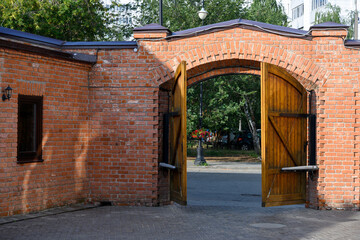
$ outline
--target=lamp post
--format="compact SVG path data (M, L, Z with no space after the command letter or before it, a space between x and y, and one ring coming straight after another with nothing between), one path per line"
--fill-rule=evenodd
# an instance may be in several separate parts
M162 11L163 7L163 1L161 0L159 0L159 23L162 27L163 25L163 9Z
M202 139L199 139L199 142L197 150L197 155L196 159L194 163L196 165L202 165L206 163L206 161L203 154L202 141ZM203 96L203 84L204 83L200 82L200 98L199 123L199 127L201 130L202 126L202 114ZM208 13L204 8L204 0L203 0L202 5L202 7L200 11L198 11L198 15L199 17L202 21L202 25L204 25L204 20L206 17Z
M357 40L358 38L358 15L357 4L357 0L355 0L355 15L354 30L354 39Z

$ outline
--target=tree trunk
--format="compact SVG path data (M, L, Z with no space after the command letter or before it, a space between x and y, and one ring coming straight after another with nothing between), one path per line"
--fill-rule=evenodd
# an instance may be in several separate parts
M253 137L253 143L255 152L259 155L260 155L261 150L260 149L260 142L257 133L257 131L255 119L252 107L246 95L243 95L244 104L243 107L246 118L248 122L249 127Z

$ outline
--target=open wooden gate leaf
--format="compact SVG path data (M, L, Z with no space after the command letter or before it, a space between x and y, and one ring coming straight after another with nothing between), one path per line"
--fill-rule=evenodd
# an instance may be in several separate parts
M170 164L176 167L176 169L170 171L170 200L183 205L187 205L187 183L186 166L187 155L186 122L186 109L187 111L186 102L187 81L186 68L186 62L182 61L179 65L175 73L175 81L171 91L170 114Z
M283 172L280 168L306 165L306 151L307 121L306 117L307 109L307 94L305 89L300 85L298 81L284 70L271 64L261 63L261 97L262 111L261 116L262 144L262 204L264 207L304 203L306 195L306 172Z

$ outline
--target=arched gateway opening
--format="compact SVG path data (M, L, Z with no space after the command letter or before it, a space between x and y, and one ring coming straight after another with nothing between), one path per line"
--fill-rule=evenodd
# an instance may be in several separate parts
M148 75L154 85L159 88L159 112L158 139L162 137L162 114L168 110L162 95L167 96L166 90L173 89L176 71L181 61L186 61L188 84L218 75L230 73L240 73L261 74L272 82L263 95L266 100L271 92L277 97L282 96L285 102L277 104L277 98L263 101L263 105L268 104L273 107L262 112L268 134L264 141L276 140L280 146L272 146L281 150L287 156L287 166L303 166L316 163L320 170L310 174L305 180L306 172L285 172L283 168L274 164L264 175L269 177L264 185L263 199L264 205L275 205L281 202L288 204L296 202L301 196L303 202L305 194L307 206L315 208L357 208L359 201L357 171L351 166L358 166L357 134L357 112L356 108L359 84L358 63L352 62L351 58L358 59L357 41L343 41L347 34L347 27L341 24L327 23L312 26L309 32L252 21L239 19L173 33L168 29L156 24L151 24L135 29L134 33L140 52L144 51L154 59L154 64ZM170 186L158 168L157 203L162 204L168 197ZM296 120L305 125L308 121L312 123L296 131L302 139L291 139L284 133L282 128ZM296 175L302 175L296 180L287 179L289 184L303 182L306 186L306 195L302 183L299 191L293 192L284 185L274 187L277 181ZM281 84L276 79L284 75L296 78ZM342 146L337 146L330 135L341 135ZM284 91L284 95L274 94L273 89L279 88L280 92L286 85L293 89ZM158 162L162 161L162 143L158 144ZM271 193L275 196L269 203L264 200ZM304 144L304 132L308 135L316 133L315 137L307 137ZM312 96L310 102L308 110L305 97ZM288 197L275 193L281 188ZM293 100L294 106L286 110L283 106L287 106ZM280 152L270 156L276 159L281 158ZM286 93L289 96L298 95L299 99L285 97ZM292 148L290 142L295 142L298 149ZM345 188L337 191L337 183ZM309 113L317 115L309 120ZM335 111L333 105L340 106ZM341 153L348 150L346 156ZM339 101L339 98L350 101ZM304 157L301 161L296 159ZM350 187L345 187L348 182ZM302 150L300 155L300 145Z
M315 129L316 125L324 121L312 115L321 104L316 96L322 94L327 81L331 74L326 66L317 59L324 59L324 55L320 54L323 44L329 44L327 31L331 30L332 44L343 44L341 39L347 32L339 26L330 24L333 28L324 28L328 25L313 26L310 32L239 19L174 33L163 27L156 24L148 25L134 30L134 36L137 40L141 50L151 53L159 64L154 67L150 76L155 85L159 86L159 95L158 99L159 119L158 131L159 143L158 162L172 165L177 170L169 170L159 167L157 197L159 204L167 203L169 199L186 204L186 176L186 169L182 162L174 159L182 159L186 144L185 128L185 110L184 101L186 86L218 75L235 74L254 74L262 76L262 156L263 160L262 175L262 196L263 206L272 206L307 202L307 206L318 208L322 204L321 199L324 195L319 194L319 176L315 160L321 153L315 151L319 136L315 136L315 132L324 136L322 132ZM169 113L170 139L162 139L165 133L163 115ZM169 148L162 143L170 142ZM167 101L169 91L172 97Z
M164 171L169 171L170 189L170 200L185 205L187 201L186 132L186 88L191 84L218 76L232 74L250 74L261 75L261 98L262 160L262 203L263 207L306 203L306 171L317 169L317 166L308 166L307 162L308 128L307 124L309 115L308 110L308 94L305 88L288 72L282 68L268 63L245 60L235 60L208 63L207 66L199 66L186 71L187 62L182 61L177 68L174 79L164 83L161 87L169 89L168 112L164 114L163 145L164 150L160 165ZM310 133L308 138L314 138Z

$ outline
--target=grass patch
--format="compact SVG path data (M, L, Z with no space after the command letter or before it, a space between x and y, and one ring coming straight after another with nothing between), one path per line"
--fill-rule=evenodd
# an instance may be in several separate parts
M208 166L210 165L206 162L204 163L200 163L199 167L200 166Z
M234 157L243 155L255 158L259 157L258 156L253 150L247 151L238 150L228 149L212 149L214 148L208 149L204 148L204 156L207 157ZM190 157L196 157L197 153L197 152L196 148L188 148L187 151L187 156Z

